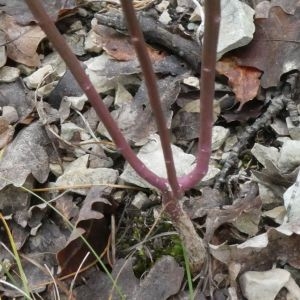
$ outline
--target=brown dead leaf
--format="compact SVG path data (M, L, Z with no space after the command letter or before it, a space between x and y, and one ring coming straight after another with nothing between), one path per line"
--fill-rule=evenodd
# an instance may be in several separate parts
M94 32L100 37L97 40L101 39L103 46L103 48L109 55L117 60L124 61L130 61L136 59L136 54L133 46L131 43L129 38L109 27L102 25L95 24L93 27ZM153 63L161 60L166 57L166 53L162 51L159 51L149 46L147 46L148 52Z
M40 59L37 53L37 48L42 39L45 38L45 34L39 26L35 25L21 26L17 24L14 18L10 16L5 14L0 14L0 26L1 30L5 33L6 37L7 56L11 59L15 61L26 65L32 67L37 67L40 63Z
M259 89L260 83L259 77L261 76L262 72L254 68L250 67L246 67L238 66L234 58L230 57L226 57L228 58L224 58L217 62L216 66L216 70L221 74L225 75L229 80L229 84L236 96L236 100L240 102L240 106L239 109L241 109L244 104L249 101L256 97Z
M56 209L58 209L64 216L68 221L78 215L79 208L73 200L73 197L69 194L64 194L56 200Z
M300 70L300 42L300 7L296 8L294 15L286 14L280 7L276 6L277 7L271 7L269 13L269 18L255 19L256 29L253 39L250 44L234 52L234 55L237 59L238 64L242 66L250 66L258 69L264 72L261 78L261 84L264 89L273 86L277 86L280 80L281 75L292 70Z
M0 117L0 149L2 149L11 141L14 134L15 129L16 128L12 126L8 124L10 123L5 119L6 118Z
M76 229L71 234L66 246L56 254L61 270L60 276L63 276L77 271L87 254L90 250L80 237L82 234L97 254L101 254L105 248L108 242L109 232L109 221L105 215L111 214L113 210L111 203L105 198L110 190L110 188L94 187L88 193L80 210L77 222L76 223ZM96 260L94 256L90 253L83 265L83 267Z

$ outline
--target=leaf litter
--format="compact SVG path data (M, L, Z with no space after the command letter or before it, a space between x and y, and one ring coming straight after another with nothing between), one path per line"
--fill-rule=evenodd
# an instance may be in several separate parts
M138 178L118 154L106 131L75 81L45 39L37 25L28 25L32 18L20 3L5 1L1 20L7 52L1 54L2 68L7 67L6 58L11 60L9 64L21 71L9 82L1 83L0 101L1 109L0 211L9 224L17 249L21 253L23 265L31 290L46 298L50 295L46 288L52 286L52 279L44 265L48 266L59 281L59 292L81 298L121 299L111 279L105 274L79 235L84 236L109 269L119 288L129 299L184 299L188 296L185 286L183 253L173 229L161 211L160 200L151 186ZM208 243L211 255L211 264L199 275L206 280L195 281L196 295L204 299L228 297L255 299L258 291L266 292L261 299L273 299L284 292L297 298L299 270L299 156L297 135L298 125L290 125L299 115L289 115L291 110L274 109L275 115L253 136L240 142L241 132L253 132L253 120L265 114L268 107L282 94L282 108L287 98L294 102L297 110L299 90L299 68L297 60L300 50L297 36L299 1L261 1L256 7L255 31L253 39L247 46L229 52L218 63L219 74L216 79L214 145L208 177L184 197L182 204ZM77 3L71 1L63 6L51 7L50 14L56 18L68 15L61 23L66 22L64 33L72 40L80 41L80 48L73 42L73 49L80 56L86 70L127 139L136 149L140 158L156 173L166 176L156 128L138 63L127 36L92 17L97 8L86 2L76 15ZM191 80L196 73L189 65L190 59L184 60L151 38L148 46L156 74L164 112L173 135L172 146L179 175L184 175L193 166L199 109L196 104L200 86ZM171 4L160 6L158 13L168 12L173 29L193 35L199 24L199 19L187 19L184 15L191 16L195 8L184 1L178 1L178 6ZM6 249L10 246L5 234L1 231L0 278L9 281L7 274L15 273L14 260ZM238 151L233 140L244 145L220 189L213 188L225 162L230 163L230 151ZM1 295L11 298L20 296L19 292L0 283ZM24 190L21 186L37 192L48 203L54 206L64 219L36 197ZM72 277L80 270L73 292L68 291ZM145 205L133 205L137 199L141 194ZM18 278L14 276L16 286L22 286ZM260 283L253 289L253 281ZM87 22L83 17L84 13L89 17ZM27 34L33 38L27 43ZM270 284L270 278L277 284Z

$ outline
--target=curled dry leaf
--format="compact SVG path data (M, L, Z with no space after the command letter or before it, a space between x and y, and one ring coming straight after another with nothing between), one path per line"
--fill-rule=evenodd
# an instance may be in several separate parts
M97 40L102 40L103 48L109 55L117 60L124 61L128 61L135 60L136 56L134 48L130 41L131 39L119 33L115 30L109 27L102 25L94 24L93 30L98 36ZM162 59L167 55L164 52L156 50L149 46L148 47L148 52L153 63ZM95 23L94 20L91 22Z
M45 34L38 25L33 25L21 26L16 23L14 18L10 16L5 14L0 14L0 24L1 30L5 32L6 38L7 56L11 59L15 61L26 65L31 67L35 67L39 66L40 62L39 56L37 52L37 48L42 39L45 38Z
M248 67L238 66L234 59L234 58L227 57L217 62L216 67L217 71L221 74L225 75L229 80L229 84L236 96L236 100L241 103L239 109L241 109L244 104L249 101L255 98L258 92L260 86L260 82L259 77L261 76L262 72L257 69L252 67Z
M63 276L77 271L87 254L89 254L82 267L83 267L97 260L93 255L88 247L80 237L82 234L97 254L99 255L103 252L108 242L109 232L109 216L113 211L113 207L107 199L109 188L105 191L105 188L101 187L92 187L88 193L80 210L77 222L76 223L76 227L72 232L66 246L56 254L61 270L60 276Z

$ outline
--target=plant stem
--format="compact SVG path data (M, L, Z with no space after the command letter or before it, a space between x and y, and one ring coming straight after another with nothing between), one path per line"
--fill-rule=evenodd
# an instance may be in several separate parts
M179 199L182 195L182 190L178 183L171 146L169 131L166 124L166 120L163 112L155 76L153 69L151 60L147 50L143 35L136 16L132 1L125 0L121 0L123 11L127 21L127 26L131 37L131 41L134 47L140 63L145 82L147 88L148 96L157 125L164 157L168 180L170 186L175 198Z
M205 0L205 25L204 42L202 54L200 108L201 106L201 116L199 124L199 139L196 166L192 172L178 179L176 173L171 147L169 132L162 109L155 77L143 37L132 5L131 0L121 0L124 12L126 16L131 38L141 65L153 113L155 117L161 141L168 178L164 179L156 175L143 164L132 150L98 94L77 59L68 46L45 11L40 0L26 0L30 9L49 39L63 59L80 86L86 94L90 102L107 129L119 150L128 162L140 176L162 192L163 202L169 215L183 242L187 251L192 272L199 271L206 258L206 250L204 242L198 235L191 220L181 206L179 202L184 190L191 188L201 180L207 172L209 160L211 153L211 142L213 119L213 105L216 53L220 15L220 0Z
M158 176L148 169L140 159L136 155L127 142L102 100L100 96L93 86L89 78L85 73L80 63L67 44L65 40L58 31L50 17L47 14L40 0L26 0L27 5L52 44L64 61L78 83L87 96L91 104L95 110L98 116L104 124L118 149L128 162L139 175L153 186L164 192L169 190L167 180Z
M199 140L195 168L188 174L178 179L180 184L186 191L194 186L204 177L207 172L211 153L212 125L213 127L213 107L214 91L215 71L216 57L220 18L220 0L205 0L205 27L201 61L202 63L201 67L200 90L200 109L201 115L199 125Z

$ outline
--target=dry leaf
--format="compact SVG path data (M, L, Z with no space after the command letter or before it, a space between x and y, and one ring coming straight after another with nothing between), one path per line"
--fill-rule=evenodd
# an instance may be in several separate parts
M104 197L108 196L109 187L105 193L105 188L101 187L92 187L88 193L80 210L75 230L74 229L65 247L57 253L57 257L61 270L60 276L63 276L77 271L87 254L90 250L80 237L82 234L97 254L100 255L107 245L109 233L109 221L107 216L112 213L113 209L112 204ZM96 259L91 252L85 261L83 267L96 260Z
M37 67L40 63L40 59L37 53L37 48L42 39L45 38L45 34L39 26L35 25L21 26L17 24L14 18L10 16L5 14L1 14L0 19L0 24L1 30L5 32L6 38L7 56L11 59L15 61L26 65L32 67Z
M49 170L49 158L46 150L49 144L51 144L43 126L39 122L35 122L20 131L11 144L6 148L5 152L0 161L0 174L1 178L0 183L0 190L13 182L15 186L22 186L29 174L32 174L36 180L42 183L48 178ZM8 182L4 179L10 180Z
M35 20L27 6L25 1L15 0L0 0L1 10L5 12L9 15L14 17L18 24L26 25ZM48 15L51 16L53 20L57 20L59 16L67 15L73 12L74 14L74 9L78 1L72 0L43 0L43 4Z
M236 96L236 100L240 102L240 106L239 109L241 109L244 104L249 101L256 97L260 86L260 82L259 77L261 76L262 72L254 68L250 67L246 67L238 66L234 59L227 57L217 62L216 67L217 71L221 74L225 75L229 80L229 84Z
M264 89L273 86L277 86L280 80L281 75L292 70L300 69L300 42L300 7L297 7L294 15L286 14L280 7L276 6L271 8L269 12L269 18L255 19L256 29L252 42L248 45L234 52L234 55L237 59L238 64L244 66L249 66L254 67L264 72L261 78L261 84Z

